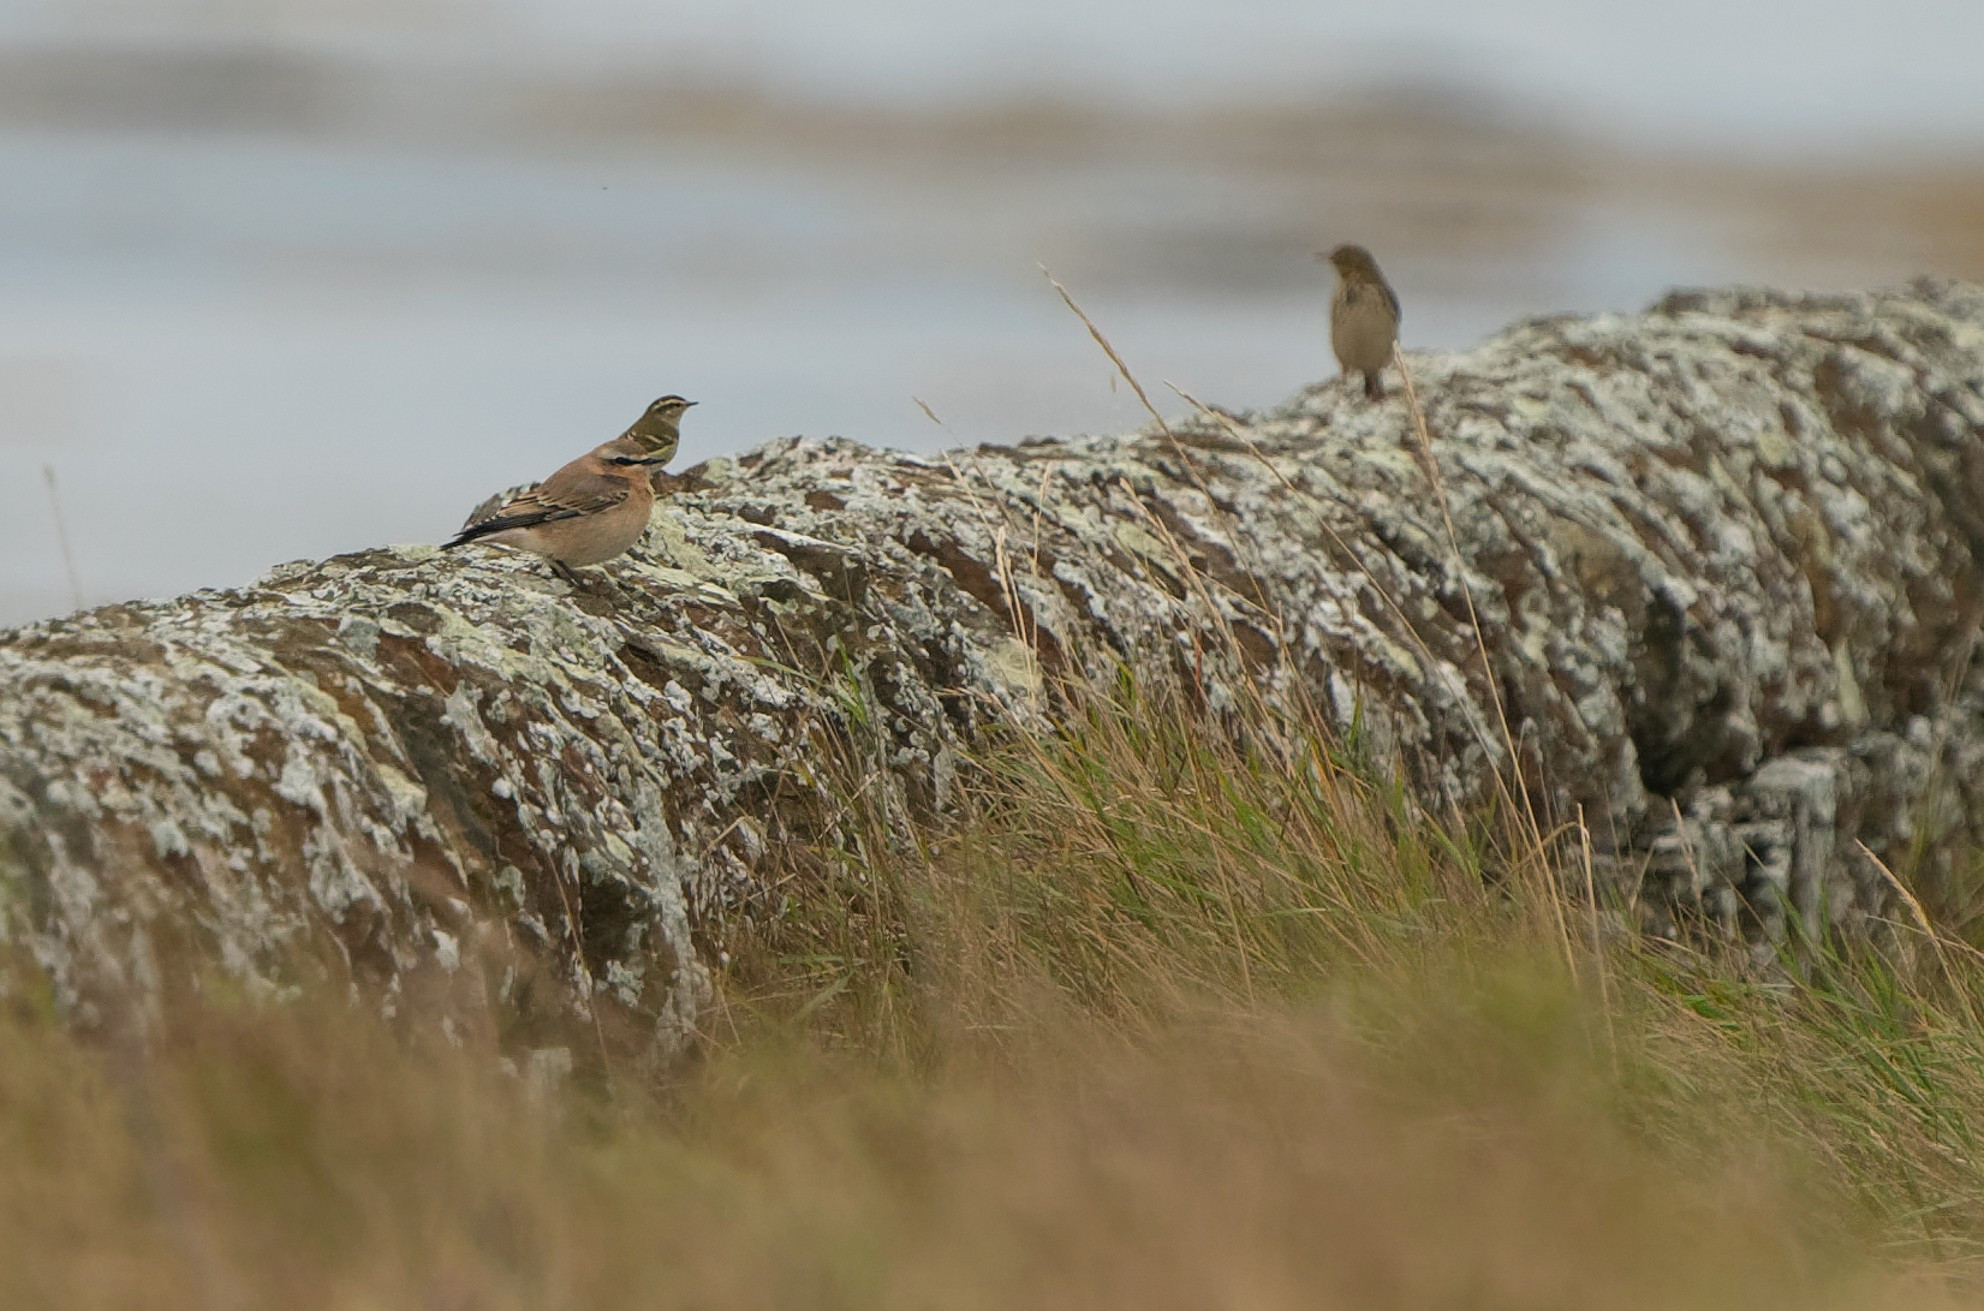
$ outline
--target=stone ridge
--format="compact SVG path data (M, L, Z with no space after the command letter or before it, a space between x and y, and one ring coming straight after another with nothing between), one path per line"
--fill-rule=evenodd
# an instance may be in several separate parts
M711 994L724 923L764 902L759 872L773 846L847 840L820 759L861 752L902 825L942 818L961 754L1000 725L1039 726L1055 714L1048 674L1129 666L1217 713L1253 693L1359 718L1368 747L1433 805L1486 803L1513 763L1547 821L1587 816L1608 878L1660 934L1697 915L1770 942L1792 918L1847 925L1885 906L1886 885L1853 843L1897 856L1919 842L1947 864L1984 835L1976 642L1984 523L1984 290L1926 281L1899 292L1797 297L1747 289L1674 294L1643 315L1531 320L1462 355L1412 357L1460 553L1456 556L1400 399L1375 406L1330 382L1269 413L1125 435L1043 439L926 459L838 440L789 440L689 471L642 546L572 590L530 559L493 550L383 549L282 567L247 588L97 610L0 634L0 935L31 952L65 1012L84 1025L160 1004L196 962L272 990L318 960L447 1025L502 1023L516 1042L574 1012L636 1022L661 1060L691 1035Z

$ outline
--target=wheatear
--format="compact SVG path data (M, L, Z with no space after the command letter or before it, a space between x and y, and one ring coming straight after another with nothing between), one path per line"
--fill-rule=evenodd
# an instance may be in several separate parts
M487 541L520 548L547 557L566 578L576 580L570 569L609 560L628 550L645 532L655 499L648 471L668 457L650 452L635 437L624 435L563 466L537 486L503 501L490 515L467 525L442 548L451 549L475 541Z
M1366 398L1380 400L1385 392L1379 375L1393 357L1401 315L1399 301L1366 248L1356 245L1339 245L1326 256L1339 276L1331 308L1331 340L1333 351L1344 373L1362 372Z
M659 467L677 454L680 439L679 426L683 413L698 403L670 393L652 402L643 414L622 434L621 439L635 441L647 453L657 457L651 476L657 492L664 477ZM533 490L537 484L522 484L493 495L477 506L463 524L464 531L485 521L511 502Z

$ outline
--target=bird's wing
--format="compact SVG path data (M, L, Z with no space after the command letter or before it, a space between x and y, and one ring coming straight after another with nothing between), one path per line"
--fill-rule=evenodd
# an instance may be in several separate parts
M1358 307L1369 304L1373 299L1381 301L1389 311L1395 326L1400 318L1399 301L1389 284L1382 279L1345 278L1332 300L1333 321L1340 316L1354 313Z
M502 531L600 513L624 502L633 492L628 480L575 464L564 467L541 484L508 498L482 518L472 516L450 546ZM480 516L487 504L476 512Z
M473 528L502 512L505 506L536 490L539 484L533 482L514 486L487 498L477 505L461 526L463 531Z
M656 457L664 464L673 459L679 448L679 434L660 434L659 437L648 434L637 423L623 434L623 438L632 438L641 446L646 454Z

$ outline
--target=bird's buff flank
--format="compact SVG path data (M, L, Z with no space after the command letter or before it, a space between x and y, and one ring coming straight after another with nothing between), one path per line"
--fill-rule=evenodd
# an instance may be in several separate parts
M443 549L484 541L520 548L546 557L563 571L612 559L629 549L645 532L655 499L649 469L663 462L668 456L651 452L636 438L625 434L562 467L536 487L509 498L483 518L464 527Z

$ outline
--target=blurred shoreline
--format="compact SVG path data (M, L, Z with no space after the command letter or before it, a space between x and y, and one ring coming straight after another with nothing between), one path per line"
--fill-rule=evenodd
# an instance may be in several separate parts
M0 340L0 624L65 605L39 469L58 468L89 602L243 582L278 561L442 535L488 491L537 475L620 428L662 391L703 400L684 433L683 464L802 432L918 449L1140 426L1147 418L1040 276L1043 264L1068 285L1171 412L1167 381L1231 409L1269 406L1332 372L1322 318L1329 280L1310 253L1346 238L1373 245L1405 301L1409 348L1460 348L1526 314L1638 309L1675 284L1749 282L1815 289L1895 284L1922 273L1984 278L1984 169L1964 160L1761 163L1657 155L1579 135L1540 110L1450 89L1405 85L1332 99L1144 107L1041 98L915 105L809 100L619 68L356 58L254 44L141 47L0 44Z
M1170 111L1041 94L911 105L775 95L764 77L702 80L644 67L354 58L265 43L168 45L0 44L0 132L137 133L351 142L399 150L535 155L705 150L797 167L855 169L925 186L1099 163L1170 167L1306 185L1314 229L1369 229L1368 204L1404 208L1386 223L1405 242L1436 239L1459 254L1540 237L1534 212L1577 202L1640 206L1650 213L1725 212L1743 243L1778 258L1809 258L1815 279L1837 263L1903 261L1956 277L1984 277L1984 153L1892 142L1780 162L1729 154L1648 150L1563 126L1561 113L1489 92L1406 81L1312 99L1293 99L1264 87L1255 100L1202 98ZM1324 193L1348 187L1363 194L1338 207Z

